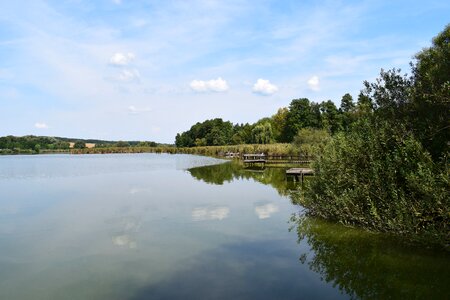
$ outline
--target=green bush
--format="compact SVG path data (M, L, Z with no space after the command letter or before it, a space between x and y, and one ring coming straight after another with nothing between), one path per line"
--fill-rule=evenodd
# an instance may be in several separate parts
M373 230L391 232L419 239L425 238L445 245L450 242L449 235L450 214L449 209L449 172L446 164L440 169L434 164L428 152L424 150L420 143L400 125L396 128L388 123L362 120L356 124L353 131L347 134L338 134L325 146L323 154L312 164L317 174L308 184L305 196L300 202L308 209L310 214L352 225L357 225Z

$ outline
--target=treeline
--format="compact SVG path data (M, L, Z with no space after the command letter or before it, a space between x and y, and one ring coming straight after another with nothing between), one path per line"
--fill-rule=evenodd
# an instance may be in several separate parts
M218 118L196 123L187 131L176 135L175 141L176 147L213 146L228 145L249 144L292 143L301 129L308 128L324 130L330 134L334 134L341 131L347 131L354 122L362 115L373 109L373 105L368 98L361 93L358 97L356 103L351 95L347 93L342 97L340 106L339 108L330 100L319 103L313 102L306 98L294 99L287 108L281 108L273 116L261 119L253 124L235 124Z
M0 137L0 154L34 154L44 152L68 152L71 148L76 149L85 149L87 144L95 145L95 148L112 148L116 147L120 148L131 147L153 147L162 146L162 145L152 141L110 141L87 139L82 139L58 137L36 136L31 135L19 137L10 135L8 136ZM71 147L71 143L74 143L73 147Z
M8 136L0 137L0 153L4 154L35 153L39 153L43 150L68 150L70 145L69 142L64 141L54 137L38 136L29 135L24 137Z

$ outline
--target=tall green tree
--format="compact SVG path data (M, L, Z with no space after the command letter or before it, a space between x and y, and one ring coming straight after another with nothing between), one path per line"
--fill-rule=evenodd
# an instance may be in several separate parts
M355 104L352 97L349 93L347 93L342 97L341 101L340 110L343 112L350 112L354 110L355 106Z
M262 123L255 126L252 131L253 137L254 142L260 144L268 144L272 142L273 138L273 133L271 124L267 120L267 122Z
M413 87L412 110L415 112L411 114L411 121L414 125L415 132L418 137L426 149L437 159L449 153L450 129L450 43L450 24L432 40L432 46L424 49L415 56L416 62L412 66L413 78L414 82Z
M275 114L271 117L271 121L273 132L274 139L278 142L287 142L288 140L286 136L285 135L287 123L287 117L289 112L288 108L284 107L283 108L279 108L276 114Z
M354 104L353 97L349 94L347 93L342 97L341 101L340 110L341 114L342 128L344 131L348 131L353 123L355 122L357 118L356 107L355 102Z
M320 105L310 101L306 98L292 100L289 106L289 111L287 115L287 123L286 130L285 134L287 141L291 142L296 134L300 129L309 127L316 128L321 128L321 118Z
M330 133L335 133L341 130L342 128L342 120L341 115L338 110L334 103L330 100L321 103L320 106L321 113L322 127L328 131Z

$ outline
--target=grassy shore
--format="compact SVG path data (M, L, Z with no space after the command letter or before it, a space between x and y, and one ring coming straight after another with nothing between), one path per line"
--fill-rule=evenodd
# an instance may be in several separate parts
M189 147L114 147L96 148L74 149L69 150L71 154L94 154L117 153L158 153L181 154L193 154L211 156L222 156L229 152L244 154L242 153L264 153L267 155L313 155L312 151L306 148L299 148L287 143L278 143L276 144L251 144L235 145L213 146Z

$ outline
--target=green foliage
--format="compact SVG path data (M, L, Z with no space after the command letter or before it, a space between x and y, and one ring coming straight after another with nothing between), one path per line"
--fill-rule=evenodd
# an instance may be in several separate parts
M323 102L320 104L321 116L321 121L322 125L321 128L323 128L327 130L327 131L331 133L335 133L342 130L342 114L336 107L334 103L330 100Z
M188 172L196 179L212 184L221 185L225 182L230 182L237 179L252 179L263 184L270 185L276 189L280 195L285 196L290 195L290 191L294 189L294 182L286 180L285 169L283 168L267 168L254 170L247 168L243 168L242 164L235 161L227 163L203 167L198 167L189 169Z
M301 203L314 215L352 225L357 225L370 229L381 231L387 231L419 239L424 238L438 243L445 244L450 242L448 234L450 221L450 191L448 170L443 170L436 167L430 156L416 139L402 126L394 127L387 122L373 120L360 120L352 132L335 136L326 146L322 155L314 164L316 175L309 183L309 189Z
M271 121L273 133L273 137L275 141L283 143L285 142L289 142L288 138L285 135L285 129L287 125L287 117L289 110L286 107L278 109L277 113L275 114L271 117Z
M347 93L343 96L341 100L341 104L339 109L340 115L341 127L343 131L349 131L352 125L357 119L357 113L356 106L351 95Z
M367 96L360 95L361 104L359 102L357 110L350 94L345 94L342 98L341 108L338 110L333 101L329 100L319 103L311 102L308 98L293 99L288 108L282 108L278 109L277 113L269 118L263 118L252 124L237 124L233 125L229 122L225 122L221 119L207 120L202 123L197 123L190 128L190 130L177 134L175 138L175 143L177 147L186 147L243 144L259 143L260 144L292 142L298 131L304 128L326 129L329 133L334 134L343 130L348 130L358 117L365 115L372 110L371 99Z
M365 87L362 98L365 102L369 99L370 103L364 104L372 107L378 117L384 120L389 120L393 122L405 124L408 116L411 113L410 104L412 97L411 93L412 79L400 74L401 70L400 69L396 69L385 71L382 69L379 76L374 83L364 82Z
M253 126L247 123L245 124L238 124L234 125L233 130L233 134L231 140L231 144L235 145L244 144L249 144L253 143L253 139L252 132Z
M340 110L343 112L352 112L355 108L355 104L354 104L352 96L350 94L346 93L342 98L341 101Z
M127 142L123 141L118 141L115 146L118 147L128 147L131 145Z
M271 124L267 121L265 123L259 124L254 127L252 131L253 141L258 144L268 144L272 142L273 140L273 135L272 128Z
M411 105L413 113L410 116L410 121L414 126L415 133L424 146L432 155L436 159L449 154L450 126L449 118L450 106L450 23L440 34L433 39L432 46L423 50L416 55L416 64L412 65L413 77L414 81L413 88L413 96Z
M139 147L156 147L159 145L155 142L149 141L143 141L139 142L136 146Z
M293 145L298 148L301 149L301 153L313 157L319 153L321 153L323 148L330 138L331 137L327 130L322 129L304 128L300 130L294 138Z
M294 137L300 129L308 127L319 128L321 122L320 117L320 109L318 105L312 102L312 103L306 98L292 100L289 106L289 111L287 115L287 125L285 129L285 135L288 141L292 141Z
M82 149L86 148L85 143L86 142L80 141L76 141L74 144L74 148L77 149Z
M190 147L204 145L212 146L215 145L224 145L232 143L233 130L233 126L231 122L225 122L219 118L215 118L217 119L207 120L201 123L197 123L194 125L187 131L177 135L175 141L176 147Z
M421 240L446 246L450 245L450 184L448 164L450 129L448 116L450 109L450 24L433 41L432 47L423 50L416 56L417 62L412 65L413 76L401 75L400 70L381 71L380 77L373 83L365 82L365 88L359 96L355 114L357 121L347 128L348 132L335 135L324 149L323 155L313 164L317 174L311 181L306 195L302 200L303 205L309 209L309 213L346 224L357 225L373 230L393 232L417 240Z
M8 136L0 137L0 154L13 154L17 153L24 154L40 153L46 150L65 149L69 149L69 144L58 139L53 137L48 137L28 135L22 137Z
M371 98L361 92L358 96L356 109L358 117L359 118L369 115L374 112L374 104Z

